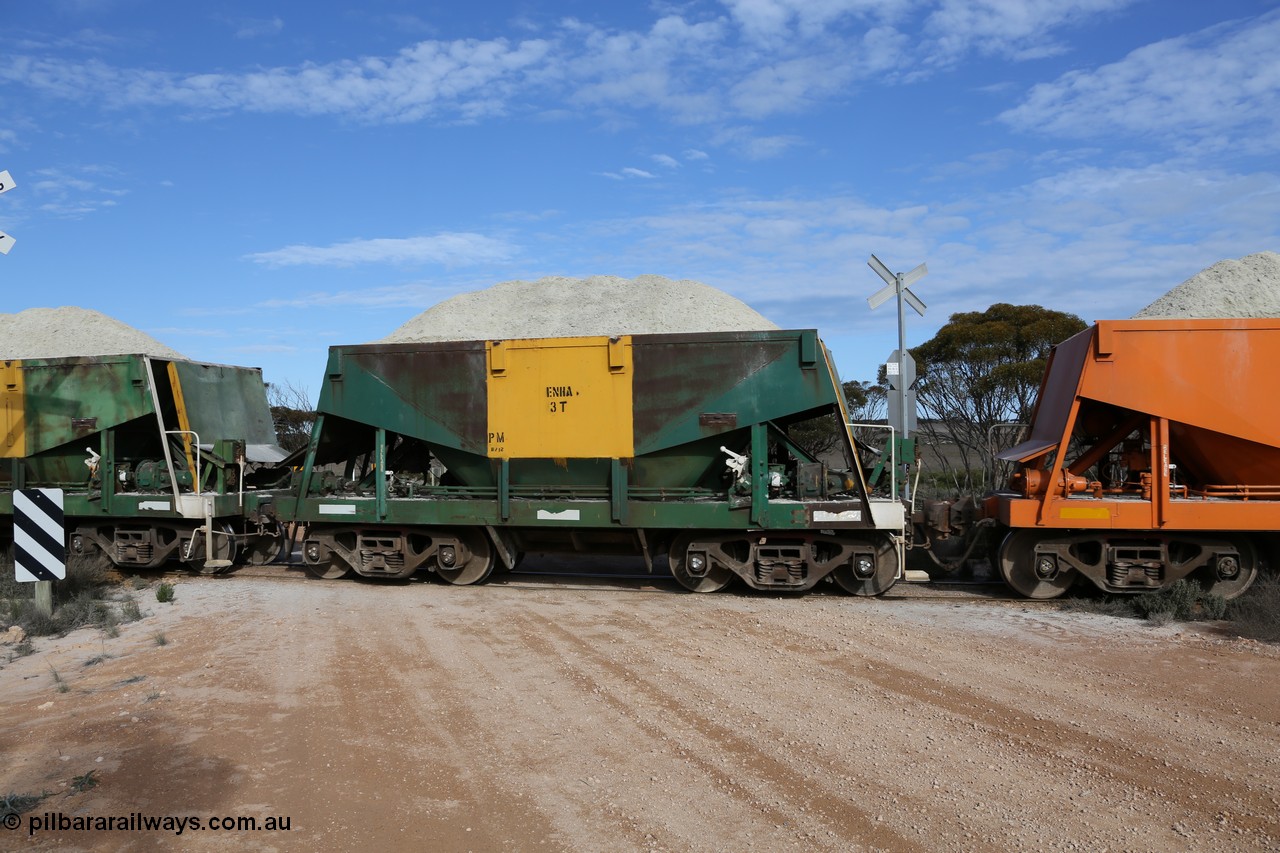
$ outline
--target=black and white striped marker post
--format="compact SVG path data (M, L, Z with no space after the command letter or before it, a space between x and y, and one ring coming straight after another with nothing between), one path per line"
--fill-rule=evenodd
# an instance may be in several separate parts
M14 525L14 560L16 580L20 582L48 581L65 578L66 552L63 507L63 491L59 489L19 489L13 495Z
M36 582L35 601L37 609L48 615L52 614L52 580L66 578L66 554L64 520L64 495L62 489L20 489L13 493L14 527L14 563L16 580L20 582Z

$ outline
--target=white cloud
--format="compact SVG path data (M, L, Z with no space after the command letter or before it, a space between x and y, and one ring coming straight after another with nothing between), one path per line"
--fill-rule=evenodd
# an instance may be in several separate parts
M942 0L925 21L923 32L931 40L935 61L949 62L973 50L983 54L997 54L1016 59L1032 59L1060 53L1066 48L1053 37L1056 29L1078 25L1132 5L1138 0Z
M1079 25L1126 8L1140 0L722 0L745 41L763 50L766 62L826 55L825 65L861 65L880 70L914 68L906 75L911 80L931 73L918 65L922 61L932 68L950 66L972 52L1026 60L1060 53L1066 48L1055 37L1058 30ZM865 63L851 62L853 52L862 52ZM908 53L914 62L903 61ZM815 54L814 45L823 48Z
M1116 12L1137 0L723 0L724 15L697 18L687 5L683 14L662 14L645 27L617 30L569 18L546 28L542 38L427 39L391 54L252 70L184 73L146 68L120 68L102 61L58 58L59 47L46 45L0 59L0 84L19 84L42 94L111 108L173 108L199 117L234 111L332 116L364 122L472 122L521 110L551 119L594 114L610 129L634 126L648 110L680 123L719 126L815 108L849 96L867 83L894 84L929 76L976 52L1021 58L1056 51L1055 33ZM1029 115L1075 99L1058 90L1083 83L1068 77L1035 91L1022 109ZM1266 51L1265 32L1250 46L1259 68L1250 72L1250 81L1263 86L1276 60ZM746 147L747 156L769 156L794 144L775 134L771 144ZM274 17L253 33L284 26ZM1009 113L1005 120L1021 124L1021 113Z
M514 103L551 115L567 116L566 107L601 111L615 126L638 110L656 109L683 123L702 124L719 121L736 111L757 117L806 105L831 94L852 79L892 67L902 36L886 29L854 34L849 46L838 41L815 51L782 43L762 52L737 50L731 25L723 18L695 20L665 14L645 29L615 30L568 19L546 37L515 42L504 39L424 40L394 54L237 72L182 73L144 68L120 68L98 60L64 60L44 51L0 60L0 81L25 85L49 96L97 103L110 108L171 107L202 115L239 110L343 117L372 122L472 121L509 111ZM866 3L820 2L810 11L792 4L799 21L825 21Z
M667 16L657 20L648 31L627 31L613 32L572 20L565 22L566 31L581 43L579 48L554 73L569 86L571 102L588 106L626 105L628 109L656 107L685 122L704 122L723 112L717 93L707 85L706 71L723 57L725 32L721 21L689 22L678 16Z
M727 145L741 157L746 160L757 161L774 158L797 146L804 144L804 139L795 135L758 135L749 127L731 127L718 132L711 140L718 145Z
M375 263L408 264L440 264L448 266L504 260L514 253L514 248L504 241L474 233L442 233L437 235L406 238L385 238L349 241L326 246L294 245L271 251L251 254L245 257L252 261L274 267L304 265L345 266Z
M664 154L655 154L650 156L652 160L661 166L672 169L680 167L680 162L670 155Z
M290 354L298 352L298 347L294 345L279 344L253 343L251 344L241 344L235 345L230 348L232 352L248 354Z
M333 114L374 121L412 121L441 116L466 119L502 112L508 95L529 69L544 62L550 45L541 39L512 43L501 40L422 41L389 58L368 57L325 64L308 64L238 74L212 73L187 75L142 69L118 69L96 60L75 63L20 55L0 65L0 80L22 83L54 96L77 100L91 99L112 107L171 106L203 111L239 110L304 114Z
M1127 317L1186 278L1220 259L1280 248L1275 223L1280 220L1280 173L1187 168L1172 161L1143 168L1077 167L1004 191L901 205L877 204L852 195L785 197L738 196L674 208L658 214L592 225L597 242L613 241L615 263L634 269L667 268L729 290L780 324L838 330L873 327L883 321L867 311L864 299L880 286L864 264L872 252L896 269L927 261L931 272L918 291L931 310L924 323L935 329L953 312L981 310L998 301L1033 304L1084 314L1086 320Z
M847 85L851 73L847 66L832 67L825 57L808 57L784 61L761 68L749 74L730 90L730 100L740 113L753 118L762 118L779 112L797 112L811 108L813 100L824 98Z
M784 39L796 34L808 38L818 36L835 23L847 18L881 20L897 18L909 11L914 4L913 0L723 0L732 18L740 27L744 36L757 41Z
M653 179L658 176L648 171L632 167L625 167L615 172L602 172L597 174L614 180L643 179Z
M1275 150L1280 143L1280 11L1245 22L1214 27L1192 35L1164 40L1135 50L1120 61L1093 70L1068 72L1054 81L1034 86L1022 104L1000 115L1002 121L1019 130L1081 138L1123 135L1162 139L1181 146L1228 147L1244 154Z
M947 181L994 174L1002 172L1028 159L1026 154L1010 149L1001 149L990 151L982 151L971 154L960 160L952 161L933 168L923 180L929 182Z
M42 169L32 173L32 179L27 183L40 211L64 218L77 219L103 209L116 206L119 198L128 194L128 190L121 189L104 184L103 180L119 179L119 175L112 168L96 165L77 166L70 171L59 169Z
M269 19L247 19L240 21L235 34L237 38L246 39L256 38L278 34L283 30L284 24L282 19L277 16Z
M257 308L301 308L354 307L378 309L387 308L418 308L436 303L453 292L434 284L416 282L412 283L333 292L322 291L305 293L289 298L274 298L257 303Z

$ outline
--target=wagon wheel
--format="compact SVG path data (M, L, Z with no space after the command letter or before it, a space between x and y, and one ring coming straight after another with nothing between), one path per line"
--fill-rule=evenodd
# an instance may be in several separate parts
M251 539L244 547L243 559L247 564L255 566L264 565L275 562L287 562L288 552L288 541L282 529L278 529L275 533L266 532Z
M898 571L897 551L891 538L881 536L876 542L874 558L868 559L863 555L858 555L851 564L842 565L832 573L835 582L847 592L861 596L874 596L882 594L894 585Z
M234 565L239 550L234 529L230 523L223 523L220 527L215 529L212 535L211 559L207 555L206 545L203 531L197 529L193 534L192 558L188 564L193 570L201 574L210 575L224 572Z
M469 558L452 566L446 566L441 560L442 555L438 552L435 561L435 571L441 578L454 585L470 585L482 583L490 577L497 562L496 555L485 534L480 530L461 529L456 532L456 538L464 545L464 550L470 554Z
M1259 563L1255 547L1249 539L1241 537L1232 540L1237 549L1239 557L1224 556L1218 558L1208 567L1200 572L1206 581L1206 593L1219 595L1228 600L1237 598L1249 588L1257 577Z
M709 593L721 591L732 581L734 575L731 570L710 560L706 556L700 557L708 561L704 574L695 574L694 571L702 571L702 567L690 566L687 553L689 544L697 537L692 534L686 534L676 538L669 551L668 558L671 572L680 584L690 591L702 593Z
M307 540L307 531L302 534L304 541L302 552L303 564L307 572L313 577L324 580L334 580L346 577L352 572L352 566L330 545L335 544L336 537L323 534L313 540Z
M1035 546L1044 537L1037 531L1024 529L1011 531L1005 538L998 552L997 565L1003 578L1010 587L1024 597L1035 599L1051 599L1062 595L1068 590L1079 576L1076 570L1062 565L1057 559L1047 556L1036 557Z
M352 567L341 557L336 552L330 551L327 561L319 564L304 563L307 572L315 578L326 580L334 580L344 578L351 573Z
M73 544L68 547L67 557L69 566L79 565L80 571L92 577L105 572L119 572L120 570L112 559L110 554L92 542L73 534L71 538ZM11 558L6 557L2 548L0 548L0 566L11 563ZM78 540L81 548L76 551L75 544Z

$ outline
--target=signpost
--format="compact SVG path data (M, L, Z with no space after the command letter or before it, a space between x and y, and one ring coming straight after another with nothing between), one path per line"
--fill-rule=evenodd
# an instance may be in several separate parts
M15 187L13 179L8 170L0 170L0 195ZM7 255L11 249L15 241L11 236L0 230L0 254Z
M913 435L917 427L915 383L916 377L916 364L906 348L905 336L905 309L907 304L923 318L926 310L925 305L908 287L928 273L926 264L922 263L907 273L894 273L873 254L867 264L886 282L886 286L867 299L872 311L893 297L897 296L898 336L898 347L890 356L885 368L890 386L888 398L889 423L894 429L894 455L899 461L902 471L902 496L904 500L911 500L909 473L915 459Z

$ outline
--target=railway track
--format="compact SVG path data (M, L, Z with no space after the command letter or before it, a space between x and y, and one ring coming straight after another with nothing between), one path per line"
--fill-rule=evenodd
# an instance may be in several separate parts
M650 574L630 567L636 561L614 558L591 559L590 563L605 568L575 568L570 560L558 557L531 557L521 568L494 576L486 583L512 589L593 591L666 595L681 594L687 592L670 573L662 570ZM1026 599L1012 592L1001 582L978 577L952 580L931 580L922 572L913 571L881 597L886 600L948 600L1001 603L1015 602L1036 607L1053 606L1055 602ZM216 575L193 575L214 579L224 577L281 580L323 583L308 573L301 560L293 562L235 566ZM409 579L397 582L378 579L350 578L326 582L371 585L434 583L429 574L419 573ZM792 597L791 593L765 593L736 587L719 594L761 597L766 600L777 597ZM189 571L176 567L161 572L143 571L136 575L170 578L194 577ZM821 585L806 595L848 597L845 593Z

